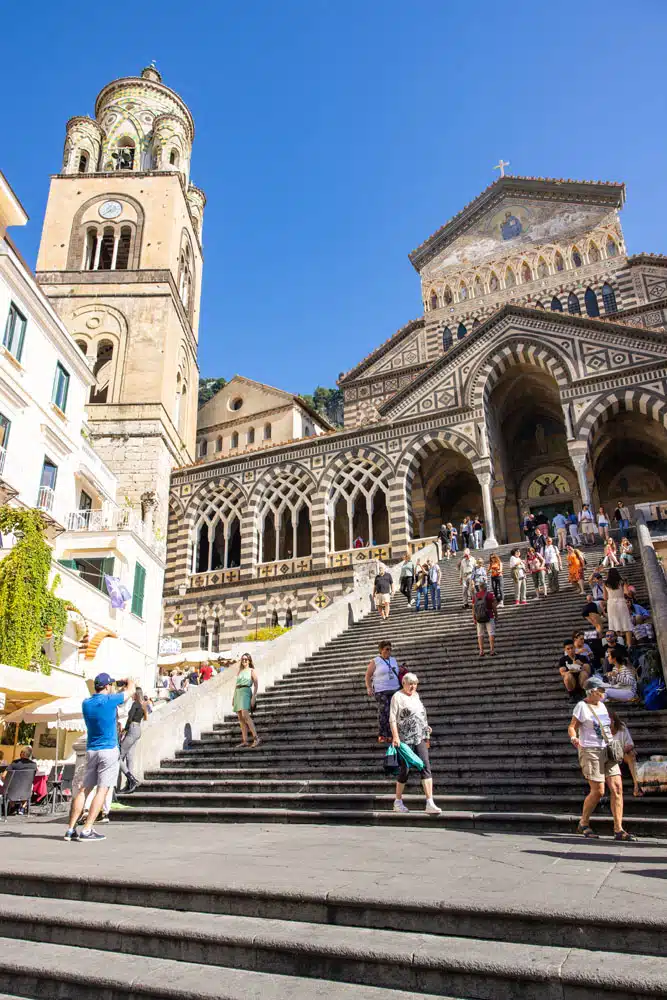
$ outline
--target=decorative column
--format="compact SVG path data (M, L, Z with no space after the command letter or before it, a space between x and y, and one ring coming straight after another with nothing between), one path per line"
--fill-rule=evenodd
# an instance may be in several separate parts
M492 479L490 471L475 471L481 487L484 513L484 522L487 536L484 544L484 548L494 548L498 546L498 542L495 536L495 528L491 484Z
M333 547L334 529L334 509L332 503L327 501L326 496L322 494L316 494L313 499L310 513L311 533L311 556L313 569L322 569L327 566L329 546Z
M111 270L115 270L116 268L117 257L119 245L120 235L120 229L115 233L114 242L112 256L111 266Z
M494 502L499 522L499 532L501 540L501 544L507 541L508 536L507 532L506 515L506 497L494 498Z
M568 447L569 454L577 474L579 489L581 497L581 503L590 505L591 501L588 481L587 476L587 454L586 450L577 449L576 451Z

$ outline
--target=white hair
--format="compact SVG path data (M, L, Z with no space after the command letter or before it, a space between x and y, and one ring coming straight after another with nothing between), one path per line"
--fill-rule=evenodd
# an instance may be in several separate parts
M408 672L403 675L402 682L404 684L409 683L413 683L418 684L418 678L416 674L411 672Z

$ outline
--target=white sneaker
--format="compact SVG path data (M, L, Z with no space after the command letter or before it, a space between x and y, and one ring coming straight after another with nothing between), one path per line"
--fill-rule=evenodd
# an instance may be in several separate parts
M402 800L395 799L393 806L393 811L399 813L408 813L409 809Z
M425 808L425 812L430 815L438 815L442 813L442 811L435 803L432 799L427 802Z

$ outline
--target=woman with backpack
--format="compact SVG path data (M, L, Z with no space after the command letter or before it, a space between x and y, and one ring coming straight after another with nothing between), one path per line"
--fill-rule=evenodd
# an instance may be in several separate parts
M476 627L480 658L484 656L484 632L486 631L489 643L490 655L495 655L495 624L497 616L497 607L496 600L493 594L487 590L487 583L482 581L474 596L472 610L472 614Z
M568 568L568 578L573 587L577 588L582 595L585 593L584 588L584 573L586 564L586 560L582 552L569 543L566 548Z
M401 687L399 677L400 669L398 663L392 654L392 643L386 639L380 641L378 650L379 654L369 661L365 676L365 683L368 696L375 698L378 714L379 743L391 743L391 731L389 721L390 702L394 694Z
M633 791L634 797L642 797L644 793L639 783L637 773L637 761L634 741L630 732L627 726L619 717L615 711L608 709L608 713L611 721L611 732L613 737L621 742L625 752L623 760L627 765L632 777L633 783Z

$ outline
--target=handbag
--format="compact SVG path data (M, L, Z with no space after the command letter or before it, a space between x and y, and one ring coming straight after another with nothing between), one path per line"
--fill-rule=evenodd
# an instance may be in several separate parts
M597 720L604 740L607 746L607 750L609 755L615 763L619 764L623 761L625 754L625 750L622 742L616 738L609 739L598 715L592 705L588 705Z
M399 772L399 766L398 755L395 747L391 744L387 749L383 759L383 765L384 773L388 775L393 776Z

